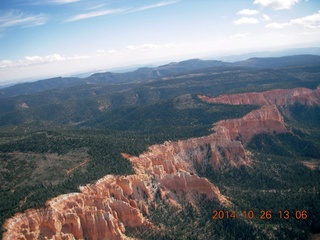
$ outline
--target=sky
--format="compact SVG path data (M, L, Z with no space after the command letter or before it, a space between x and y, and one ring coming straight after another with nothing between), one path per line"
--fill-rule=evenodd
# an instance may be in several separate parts
M33 80L91 71L107 70L121 67L182 60L190 58L208 58L213 59L217 56L254 51L262 51L279 48L287 48L291 46L305 46L320 47L320 0L315 0L0 0L0 85L16 82Z

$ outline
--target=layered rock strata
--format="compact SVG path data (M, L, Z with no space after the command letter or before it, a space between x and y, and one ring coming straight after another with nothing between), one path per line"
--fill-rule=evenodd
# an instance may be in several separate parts
M234 105L256 105L261 106L261 108L251 112L242 118L240 119L231 119L220 121L214 124L216 126L220 126L226 128L231 140L239 140L244 144L248 143L254 135L262 133L281 133L290 131L286 125L285 125L283 117L277 108L283 108L297 103L307 105L320 105L320 85L314 90L304 88L284 89L280 89L262 92L253 92L234 94L225 94L215 97L210 97L202 95L198 95L198 98L209 103L218 103Z
M148 151L138 157L125 154L122 155L133 163L136 174L127 176L118 176L108 175L91 185L80 187L80 193L73 193L59 196L47 202L45 209L31 209L23 213L19 213L5 222L3 239L71 239L127 239L125 232L125 227L153 227L152 223L146 220L151 207L155 207L156 200L165 201L178 207L185 203L191 203L195 205L202 195L224 205L229 205L228 201L211 182L204 178L199 177L196 173L196 167L205 167L210 164L214 167L226 161L235 166L251 163L240 141L232 141L225 128L217 126L215 133L205 137L196 138L175 142L167 142L163 144L150 146Z
M251 112L242 118L240 119L233 119L223 120L216 123L215 122L215 126L221 126L227 129L229 136L230 134L230 139L235 140L239 140L246 145L252 138L254 136L261 133L282 133L290 131L286 126L283 118L281 114L275 105L265 105L259 109Z
M295 103L305 104L307 105L320 104L320 86L318 86L317 89L313 90L306 88L282 89L273 90L262 92L253 92L234 94L224 94L217 97L210 97L202 95L198 95L199 98L204 101L210 103L219 103L235 105L257 105L261 106L266 105L270 105L285 106L292 105Z

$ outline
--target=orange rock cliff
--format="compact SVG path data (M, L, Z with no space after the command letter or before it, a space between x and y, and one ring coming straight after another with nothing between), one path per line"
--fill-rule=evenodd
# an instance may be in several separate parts
M244 146L255 134L263 132L284 132L288 131L283 119L277 107L283 104L292 104L296 101L306 104L319 104L319 98L320 88L313 90L298 88L287 90L282 90L285 94L280 94L278 90L261 93L252 93L225 95L215 98L199 96L202 101L233 104L254 104L263 106L239 119L232 119L220 121L214 124L214 133L208 136L196 138L150 146L148 150L139 156L121 155L133 163L136 175L122 176L108 175L91 185L82 186L79 193L72 193L59 196L48 201L44 209L30 209L23 213L19 213L6 221L3 227L5 231L3 235L3 240L20 239L62 239L129 239L125 234L126 227L154 227L148 219L150 208L155 205L156 200L166 201L178 207L185 203L190 202L196 205L198 199L202 195L214 200L223 205L230 205L228 199L220 193L218 188L209 181L197 175L196 168L210 165L214 168L226 162L234 166L247 165L251 164L249 152L245 150Z
M320 105L320 86L313 90L305 88L283 89L272 90L263 92L255 92L232 94L225 94L215 97L210 97L202 95L197 95L201 100L210 103L220 103L234 105L245 105L245 104L262 106L261 108L251 112L242 118L240 119L231 119L220 121L214 124L217 126L222 126L227 129L232 140L236 139L240 140L245 144L249 142L254 135L261 133L269 133L276 132L280 133L289 131L285 125L283 117L277 108L284 108L290 105L297 103L308 105Z
M245 144L249 142L254 135L261 133L268 133L277 132L279 133L288 131L287 127L285 126L284 119L275 105L265 105L259 109L251 112L242 118L240 119L233 119L223 120L214 124L217 126L222 126L227 129L229 135L231 139L236 140L241 140Z
M213 103L220 103L236 105L242 105L246 104L263 106L264 105L269 105L286 106L298 103L310 105L315 104L320 104L320 86L318 86L317 89L313 90L305 88L281 89L273 90L262 92L255 92L232 94L224 94L217 97L210 97L202 95L197 95L200 99L206 102Z
M183 203L191 202L195 204L201 195L206 195L207 198L215 200L224 205L229 205L228 201L211 182L204 178L199 177L196 173L195 164L203 165L208 164L216 167L222 161L230 160L231 164L236 166L249 163L249 159L241 143L230 140L223 128L219 128L217 132L206 137L196 138L175 142L167 142L163 144L150 146L148 151L138 157L122 154L126 158L133 163L136 174L127 176L118 176L108 175L91 185L80 187L80 193L73 193L59 196L48 201L45 209L31 209L23 213L19 213L5 222L4 227L7 231L3 234L3 239L36 239L40 236L44 236L50 239L85 239L126 239L125 232L125 227L132 227L147 226L152 227L152 223L147 220L150 206L154 205L156 198L166 201L178 207Z

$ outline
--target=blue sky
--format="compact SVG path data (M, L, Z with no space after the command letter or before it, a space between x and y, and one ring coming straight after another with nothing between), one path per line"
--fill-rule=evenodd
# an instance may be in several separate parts
M0 85L13 81L60 76L99 69L109 69L137 64L144 64L179 60L195 57L213 59L218 56L255 51L271 50L280 47L287 48L291 46L319 46L320 38L320 2L316 0L1 0L0 5Z

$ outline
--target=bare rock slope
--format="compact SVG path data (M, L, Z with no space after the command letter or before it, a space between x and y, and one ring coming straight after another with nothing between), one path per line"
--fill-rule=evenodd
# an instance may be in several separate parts
M291 105L295 103L299 103L309 105L316 104L320 104L320 86L318 86L317 89L313 90L306 88L282 89L273 90L262 92L255 92L232 94L224 94L217 97L210 97L202 95L198 95L199 98L206 102L213 103L220 103L236 105L242 105L246 104L257 105L261 106L268 105L286 106Z
M132 227L147 226L152 227L152 223L148 221L146 217L149 213L149 206L155 207L155 199L159 198L178 207L183 203L191 202L195 204L201 195L206 195L207 198L215 200L224 205L229 205L228 201L210 181L197 175L195 169L195 164L209 164L216 166L228 156L233 165L248 164L250 161L241 143L232 141L223 129L219 128L217 132L206 137L196 138L175 142L167 142L163 144L150 146L148 151L138 157L123 154L129 161L133 162L136 174L127 176L118 176L108 175L91 185L80 187L80 193L73 193L59 196L48 201L45 209L31 209L23 213L19 213L5 223L3 227L7 230L4 234L4 239L36 239L40 236L44 236L50 239L82 239L86 237L90 239L126 239L125 232L125 227Z

